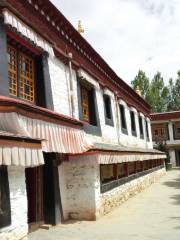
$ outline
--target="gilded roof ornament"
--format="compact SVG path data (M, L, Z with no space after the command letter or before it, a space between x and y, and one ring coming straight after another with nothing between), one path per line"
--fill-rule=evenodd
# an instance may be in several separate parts
M138 95L141 96L142 96L142 92L139 86L137 86L135 90Z
M78 26L77 30L80 34L85 32L84 31L84 30L81 23L81 20L78 20Z

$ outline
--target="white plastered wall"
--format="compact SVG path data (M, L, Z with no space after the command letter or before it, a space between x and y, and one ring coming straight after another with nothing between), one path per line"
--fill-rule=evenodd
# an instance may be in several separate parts
M151 123L149 118L146 118L148 125L149 139L149 141L147 141L147 145L148 149L152 149L153 147L152 136Z
M102 137L98 138L93 136L89 136L93 142L100 142L109 143L113 144L113 143L117 144L118 142L117 132L116 125L115 104L115 97L113 93L111 91L107 90L104 92L103 90L97 82L96 81L95 86L97 100L97 104L99 116L101 128L102 133ZM103 99L103 95L104 93L108 94L110 96L111 102L112 112L114 124L114 126L112 126L105 124L104 104Z
M92 85L94 86L97 101L97 105L99 117L101 128L102 133L102 137L100 137L88 134L89 139L93 142L97 142L112 143L110 144L116 143L117 145L118 141L116 126L115 106L115 96L113 92L107 89L102 89L97 81L87 73L83 70L80 70L80 71L79 75L83 76L84 79ZM112 109L113 118L114 122L114 126L110 126L105 124L104 108L103 95L104 93L110 96Z
M3 240L11 239L16 240L20 239L27 235L28 231L27 216L27 197L25 179L25 169L21 167L16 167L10 166L12 167L8 167L8 172L9 184L10 194L11 214L11 225L5 228L1 229L0 230L0 239Z
M164 168L126 183L104 193L101 193L100 176L100 166L97 159L95 155L84 156L76 156L70 157L70 160L62 163L59 167L59 171L60 187L62 206L64 218L65 220L69 219L82 220L95 220L104 214L110 211L114 208L119 205L133 195L137 194L138 192L147 187L157 178L158 178L165 173Z
M149 124L149 129L150 141L148 142L146 138L146 133L144 140L140 139L139 134L139 130L138 115L137 110L133 108L135 113L135 117L137 132L137 137L132 136L131 132L130 115L129 111L130 109L124 101L119 101L125 106L126 120L127 118L128 135L123 134L120 127L118 132L118 122L120 118L117 119L117 115L116 111L118 111L118 117L119 115L119 107L116 106L115 94L108 89L102 89L98 82L91 76L83 70L81 70L84 78L94 86L97 100L97 104L99 115L102 134L102 137L97 136L88 134L89 139L93 142L101 142L112 144L117 144L119 143L125 146L143 148L152 148L151 133L150 126ZM51 81L54 107L55 111L68 116L71 116L71 110L69 95L69 67L65 65L58 59L53 57L49 57L48 61ZM103 92L109 95L111 99L112 113L113 114L114 126L110 126L105 123L104 107L103 96ZM74 93L75 113L75 118L79 119L78 99L77 82L77 78L76 73L73 69L72 76ZM145 132L145 128L144 115L143 117L143 122L144 134Z
M152 144L152 136L151 131L150 122L149 118L145 118L145 117L141 112L140 114L142 118L143 125L144 139L141 139L140 136L139 122L138 118L139 114L135 108L131 107L130 107L122 100L120 100L119 103L123 105L125 110L125 114L127 127L128 135L123 133L121 130L121 121L120 123L120 127L119 131L120 137L120 144L131 147L146 148L150 149L153 147ZM133 111L135 115L135 120L137 136L133 136L131 130L131 126L130 111ZM149 137L150 139L151 140L147 141L146 133L145 120L149 121L148 122ZM120 118L122 116L119 116L119 120Z
M65 65L58 59L54 57L49 57L48 62L49 66L49 70L51 82L52 91L54 107L54 110L59 113L69 116L71 116L71 112L70 110L71 108L69 96L69 67ZM72 77L74 93L75 113L75 118L78 119L79 117L78 105L77 92L77 84L76 73L73 69L72 73Z
M174 149L170 149L169 151L170 161L171 162L173 167L177 166L176 165L176 157L175 150Z
M115 94L111 91L108 89L102 89L97 81L92 77L88 74L83 71L81 71L81 75L89 82L94 86L96 93L97 103L102 133L102 137L98 137L93 135L88 135L88 136L92 142L101 142L112 144L116 144L120 143L122 145L131 147L146 148L152 148L152 141L151 134L150 121L147 117L148 123L150 141L147 141L146 134L145 123L145 119L144 114L140 113L143 119L143 123L144 139L140 139L138 116L138 114L139 114L135 108L130 108L123 100L119 101L125 106L125 111L128 131L128 135L122 133L121 130L121 125L119 128L119 133L118 130L118 126L117 121L119 121L119 125L120 125L120 121L119 106L117 109L116 105ZM106 124L105 123L104 107L103 96L104 93L110 96L111 100L112 111L114 123L114 126L110 126ZM137 132L137 137L132 136L131 131L130 109L131 111L132 109L135 113L135 117ZM117 115L116 111L118 111L118 118L117 120Z
M63 162L59 167L59 176L60 190L63 213L64 220L70 219L91 220L95 220L95 214L96 210L95 198L96 180L98 176L97 175L98 170L97 165L92 156L86 157L87 158L81 157L76 157L70 158L68 162Z

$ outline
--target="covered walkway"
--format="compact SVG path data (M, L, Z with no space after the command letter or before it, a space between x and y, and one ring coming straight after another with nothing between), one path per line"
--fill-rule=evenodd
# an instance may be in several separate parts
M180 169L169 171L165 176L161 178L160 182L154 184L141 193L132 198L109 214L95 222L69 222L65 224L57 226L48 230L41 229L29 235L28 240L105 240L151 240L180 240Z

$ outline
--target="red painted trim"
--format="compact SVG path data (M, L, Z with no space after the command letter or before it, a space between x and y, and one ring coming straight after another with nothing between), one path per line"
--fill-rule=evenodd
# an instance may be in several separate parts
M161 120L163 121L175 119L180 119L180 111L175 111L173 112L158 113L152 114L150 116L152 121L161 121Z
M7 36L12 39L16 41L16 42L30 50L30 51L36 55L38 55L38 56L42 54L43 51L31 45L28 41L28 39L26 40L20 36L19 37L18 33L12 32L8 27L6 31L7 32Z
M51 110L34 105L33 105L22 100L12 98L8 97L0 96L0 107L4 109L0 111L3 112L16 112L21 114L27 116L31 117L31 115L33 116L32 118L42 119L47 119L46 121L53 122L57 124L62 125L69 126L75 128L83 128L83 122L65 115L55 112Z
M147 152L140 152L140 151L138 152L134 150L135 151L124 152L126 151L120 151L108 150L110 149L106 150L101 150L95 149L93 150L94 147L92 145L92 147L89 151L81 153L72 154L68 154L68 156L73 156L71 157L78 156L85 156L92 155L103 154L105 155L112 154L116 155L121 153L123 155L129 155L130 153L137 154L146 155L146 154L150 155L148 154L157 155L161 155L165 153L161 152L158 152L160 153L154 152L148 152L148 149Z
M94 151L92 152L88 152L73 154L68 154L69 157L84 156L93 155L96 155L101 153L103 152L98 151ZM92 148L93 148L93 147L92 146Z
M37 32L54 45L54 48L58 48L62 53L72 52L74 61L90 71L99 78L102 85L106 85L111 88L115 92L117 92L119 96L131 106L135 107L139 111L148 116L150 112L150 106L128 85L120 78L117 75L113 70L93 48L75 29L70 23L56 7L48 0L44 0L43 2L39 0L32 2L38 4L40 11L35 9L33 5L30 5L27 1L7 0L8 5L7 7L12 11L27 24L33 28ZM101 71L85 56L66 39L56 28L52 26L51 22L46 19L46 15L50 16L50 19L60 26L60 29L67 33L71 39L84 49L89 56L103 69L105 70L110 77L108 77ZM45 16L41 15L40 10L45 12Z

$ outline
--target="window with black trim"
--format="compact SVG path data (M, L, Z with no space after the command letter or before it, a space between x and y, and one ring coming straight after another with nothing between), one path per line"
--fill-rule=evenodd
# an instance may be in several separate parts
M144 135L143 126L143 121L141 116L139 114L139 124L140 134L140 138L143 139L144 139Z
M175 122L177 123L173 123L173 127L174 139L176 140L180 139L180 122Z
M130 111L131 127L132 135L135 136L137 136L136 129L135 116L135 115L134 111Z
M8 45L7 50L8 67L9 85L9 92L11 96L18 97L27 101L34 103L35 101L35 66L34 59L28 55L10 45Z
M81 98L82 116L82 120L87 122L92 125L97 126L97 118L95 108L95 93L94 88L93 88L90 86L81 85L80 87L81 91Z
M146 120L145 124L146 122L146 136L148 142L150 140L149 135L148 121Z
M114 126L112 111L111 103L111 99L109 95L105 94L103 96L104 106L105 118L105 122L107 125Z
M8 180L8 176L7 167L5 166L0 166L0 228L2 228L10 225L11 223L11 216L10 201L9 184Z
M161 123L159 124L152 124L152 135L153 141L157 141L156 142L158 141L167 140L169 139L169 134L168 123Z
M120 112L120 116L121 126L121 130L124 134L128 134L127 130L126 117L125 113L125 109L124 105L120 104L119 106Z

